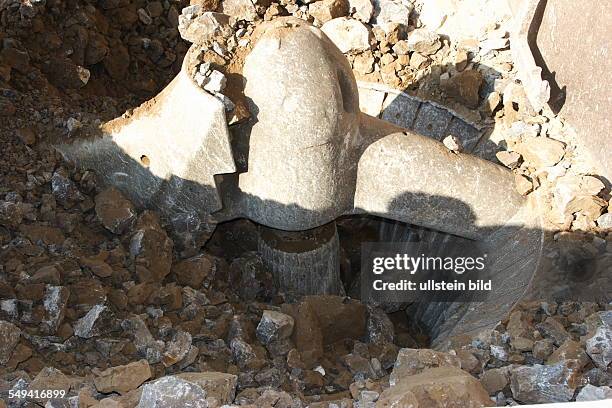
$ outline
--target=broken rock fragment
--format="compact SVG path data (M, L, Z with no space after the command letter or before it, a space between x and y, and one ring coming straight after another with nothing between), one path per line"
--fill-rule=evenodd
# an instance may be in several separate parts
M440 40L438 35L424 28L420 28L414 30L409 33L407 41L407 45L410 51L413 51L423 55L429 55L433 54L440 48L441 44Z
M178 331L173 338L173 340L167 343L167 347L164 353L162 358L162 362L164 366L168 367L177 363L185 358L190 350L192 346L192 336L188 333L184 331Z
M601 386L597 387L590 384L588 384L583 388L582 388L576 397L576 402L587 401L594 401L601 400L612 399L612 388L608 386Z
M79 337L84 338L90 338L104 334L111 330L113 315L110 309L104 305L95 305L88 311L86 315L81 318L74 323L74 334Z
M309 4L309 14L321 23L325 23L333 19L346 16L349 11L349 5L347 0L320 0Z
M565 147L564 143L554 139L542 136L538 137L526 136L522 140L513 146L512 150L521 154L527 165L536 168L548 167L553 166L559 162L563 157L565 153L564 148Z
M173 243L161 226L158 216L150 211L145 211L138 219L130 243L130 254L133 258L137 266L144 267L148 274L141 274L140 278L142 282L160 282L170 273L172 258Z
M229 15L207 11L198 5L193 5L184 8L179 18L179 22L178 29L181 37L187 41L194 43L199 43L219 36L228 37L232 31L229 25Z
M293 331L294 325L294 320L291 316L278 312L270 310L265 310L259 323L256 330L257 338L265 345L269 344L275 341L284 340L290 337Z
M407 407L417 407L440 408L452 406L463 407L485 407L491 405L491 400L486 391L478 381L468 373L456 367L438 367L427 369L418 374L402 378L400 382L384 391L376 403L376 408Z
M140 360L126 365L118 366L109 368L99 373L94 379L94 384L97 390L102 393L108 393L115 392L123 394L135 389L152 376L150 366L146 360Z
M234 401L238 377L236 375L218 372L188 372L176 374L176 377L191 383L199 385L205 392L208 400L214 398L219 405L228 404L232 403Z
M198 385L175 376L167 376L150 383L145 384L142 388L142 393L137 408L208 408L208 404L206 400L206 392Z
M212 260L207 256L203 254L181 261L172 267L172 271L176 277L177 282L181 285L188 286L194 289L200 288L205 279L212 272Z
M70 292L68 288L61 286L46 285L43 301L44 313L41 323L41 327L46 334L55 334L63 320L65 315L66 307L68 303Z
M50 399L42 396L46 395L41 391L56 390L60 391L63 390L67 395L70 390L72 383L71 379L66 376L59 370L53 367L44 367L28 386L28 391L37 392L41 397L33 399L39 403L43 404Z
M373 15L374 11L374 7L371 0L349 0L349 9L353 17L360 21L364 23L368 23L371 19Z
M104 190L95 197L95 211L101 223L110 231L116 234L121 234L127 231L132 225L136 217L136 213L132 203L116 188L111 187Z
M587 325L589 332L585 337L586 352L597 366L605 370L609 367L612 360L612 311L603 311L587 317Z
M372 2L374 6L374 22L375 24L385 28L392 23L408 25L410 14L415 7L410 3L393 0L373 0Z
M0 365L4 365L10 360L13 351L15 347L19 341L21 334L21 330L15 325L11 323L4 321L0 321Z
M451 77L447 80L441 82L441 87L447 94L458 102L470 108L474 109L478 107L480 98L478 94L483 83L483 78L481 72L474 70L466 70Z
M495 154L500 163L509 168L514 169L518 167L520 163L521 157L517 152L501 151Z
M344 17L340 17L329 21L320 28L338 48L344 53L358 53L366 51L370 49L370 33L368 29L364 24L357 20Z
M163 341L156 341L149 330L142 318L138 316L132 316L121 323L122 328L126 331L132 334L137 352L142 356L146 358L149 363L154 364L160 362L163 350L165 345Z
M389 379L390 385L394 385L401 381L405 377L414 375L419 373L426 369L438 367L455 367L460 368L461 364L459 358L449 354L428 349L416 349L404 348L399 351L393 370Z
M577 364L571 361L564 361L553 365L545 365L523 366L517 367L512 370L510 385L514 399L527 404L540 403L565 402L571 400L578 383L580 374Z

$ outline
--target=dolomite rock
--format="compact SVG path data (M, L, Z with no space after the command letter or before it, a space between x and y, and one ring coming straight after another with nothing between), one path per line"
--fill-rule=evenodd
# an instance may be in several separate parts
M568 339L557 349L550 355L546 362L548 364L554 364L568 360L575 360L580 367L584 367L589 364L590 360L582 345L580 343L570 339Z
M512 150L521 154L526 164L534 168L549 167L553 166L559 162L563 157L565 153L564 148L565 147L564 143L544 136L538 137L527 136L521 141L512 147Z
M243 20L247 21L252 22L258 19L258 17L255 6L250 0L224 0L222 3L222 12L227 15L235 18L238 20Z
M381 345L385 343L393 343L395 336L395 329L393 323L385 312L381 309L376 307L368 306L367 331L367 338L370 343L379 344Z
M417 407L440 408L452 406L465 407L483 407L491 405L491 401L486 391L478 381L468 373L456 367L438 367L425 370L419 374L405 377L397 384L390 387L381 394L376 404L376 408L407 407L413 406Z
M496 153L496 157L500 163L509 168L514 169L518 167L521 159L521 155L516 152L505 151L501 151Z
M346 16L349 10L349 5L347 0L320 0L310 4L308 9L310 15L320 22L325 23L333 19Z
M597 218L597 223L598 227L605 230L612 229L612 213L609 212L604 214Z
M62 172L58 171L53 173L51 181L52 192L57 202L65 208L70 208L77 202L82 200L83 196L78 189L74 182Z
M41 323L41 327L46 334L55 334L60 325L63 321L70 294L70 292L68 288L61 286L46 285L43 301L44 313Z
M13 351L15 347L19 341L21 335L21 331L18 327L11 323L4 321L0 321L0 365L6 364L10 359Z
M602 386L598 387L588 384L583 388L582 388L576 397L576 402L589 401L595 401L599 400L612 399L612 389L608 386Z
M570 362L565 361L554 365L547 365L521 366L513 369L511 376L511 388L514 399L527 404L534 403L567 402L571 400L573 396L579 380L579 371L576 365Z
M526 177L522 175L516 173L515 178L515 185L518 192L522 195L526 195L532 191L533 191L533 185L531 181Z
M165 345L163 341L156 341L142 319L138 316L132 316L132 317L123 321L121 325L123 330L132 334L134 341L134 345L137 351L141 356L145 357L150 364L154 364L160 362L163 350Z
M510 377L512 366L506 366L499 368L486 370L480 378L480 382L489 394L489 395L493 395L507 387L510 382Z
M374 24L385 27L387 24L394 23L408 25L410 14L414 8L413 4L407 3L407 4L400 1L388 0L373 0L374 10Z
M177 281L180 285L189 286L194 289L200 288L205 279L211 273L213 264L211 259L203 253L194 257L185 260L173 265L172 269Z
M116 188L111 187L106 189L96 196L95 201L95 206L96 214L101 223L110 231L116 234L121 234L127 231L132 225L136 218L136 212L131 202Z
M440 83L441 87L447 94L458 102L463 104L469 108L476 109L479 104L479 90L483 83L483 78L481 72L474 70L467 70L454 75L449 79ZM410 35L409 37L409 46L410 44Z
M364 24L357 20L344 17L341 17L328 21L320 28L338 48L344 53L359 53L370 49L370 33L368 29Z
M590 316L587 319L588 334L584 338L587 353L598 367L606 370L612 361L612 311L603 311Z
M364 23L368 23L372 18L374 11L374 7L371 0L349 0L349 8L354 18Z
M143 267L140 277L141 282L161 282L170 272L172 260L173 241L169 238L164 229L160 226L160 222L157 215L149 211L145 211L139 217L130 242L130 254L134 259L136 264Z
M44 390L64 390L67 395L70 390L72 382L71 379L55 368L51 367L44 367L37 375L28 386L28 391L38 391L39 393ZM49 399L47 398L39 398L34 400L42 405Z
M220 405L225 404L230 404L234 401L238 378L236 375L217 372L188 372L176 374L177 377L188 382L196 384L202 388L206 393L207 399L214 398Z
M416 349L402 348L399 352L389 380L390 385L394 386L406 377L418 374L427 369L438 367L455 367L460 368L461 364L459 358L449 354L427 349Z
M549 338L553 341L556 346L559 346L567 340L570 336L564 326L556 319L552 317L547 317L545 321L537 325L537 329L541 332L543 336Z
M287 339L291 336L294 326L294 320L291 316L278 312L270 310L264 311L261 319L257 327L256 332L257 337L265 346L275 341Z
M207 11L203 11L201 7L195 5L184 8L179 18L178 30L182 38L189 42L196 43L219 36L227 36L231 31L229 24L229 15Z
M162 358L162 362L166 368L173 365L184 359L188 354L192 346L192 336L188 332L182 331L178 331L173 338L173 340L167 343L166 351L164 353Z
M450 151L455 152L459 152L463 151L463 146L460 139L457 137L452 135L448 135L450 136L447 136L443 139L443 143Z
M79 337L87 339L104 334L110 330L111 321L113 317L111 310L105 305L96 305L87 312L87 314L74 323L74 334Z
M556 208L563 214L571 213L570 203L574 202L572 205L576 207L584 207L579 203L582 201L579 197L592 196L596 196L600 191L604 189L604 185L600 180L595 177L589 176L571 175L567 175L557 179L553 192L553 201Z
M167 376L150 383L145 384L142 388L142 393L137 408L208 408L208 404L206 400L206 392L198 385L175 376Z
M419 28L412 31L408 34L407 45L410 50L418 53L424 55L432 55L440 48L441 44L439 37L437 34L423 28Z
M107 393L116 392L120 394L124 394L138 387L152 376L152 373L149 364L146 360L141 360L127 364L109 368L101 372L94 379L94 384L97 390L102 393Z

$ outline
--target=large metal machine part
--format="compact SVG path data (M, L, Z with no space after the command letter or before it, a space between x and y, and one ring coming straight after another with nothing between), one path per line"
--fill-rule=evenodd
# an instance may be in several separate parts
M536 269L542 238L536 211L515 190L510 171L471 154L449 151L441 142L360 112L358 89L346 58L320 30L299 19L281 18L261 25L257 41L246 59L242 74L246 83L244 91L252 116L248 123L227 127L222 103L202 90L188 75L187 61L178 77L156 98L136 109L134 113L104 125L99 136L59 147L66 157L83 167L93 169L143 207L157 208L172 224L186 225L194 235L199 228L210 232L217 222L246 217L262 225L260 250L282 289L300 294L340 292L337 233L333 221L344 215L367 213L427 228L440 245L452 245L453 239L476 239L491 255L491 266L500 283L498 292L492 294L496 307L474 305L457 309L432 305L417 312L436 324L440 334L458 330L456 323L445 327L442 322L464 321L463 327L489 325L498 320L521 297ZM307 272L317 279L303 279Z

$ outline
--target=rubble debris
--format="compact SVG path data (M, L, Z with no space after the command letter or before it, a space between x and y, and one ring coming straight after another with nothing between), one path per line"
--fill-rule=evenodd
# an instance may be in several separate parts
M519 401L527 404L561 402L566 402L571 400L578 385L580 372L577 366L574 365L570 362L564 361L553 365L538 365L517 367L512 370L511 377L511 387L513 398Z
M361 22L357 20L344 17L341 17L328 21L320 28L343 53L358 53L366 51L370 49L370 34L368 28Z
M390 385L393 386L406 377L418 374L429 368L442 367L454 367L461 368L460 360L456 356L428 349L412 349L405 348L400 349L389 380Z
M121 234L129 230L136 219L136 212L131 202L125 198L123 194L116 188L111 187L104 190L96 196L95 201L96 205L95 207L96 213L102 224L113 233Z
M108 393L115 392L123 394L135 389L151 377L152 373L149 365L146 360L140 360L126 365L113 367L107 369L99 373L94 379L94 384L97 390L102 393Z
M182 407L189 408L207 408L208 404L206 400L206 392L198 385L175 376L167 376L146 384L142 388L142 393L137 406L139 408L159 407L176 408Z
M488 406L491 402L486 391L475 378L466 372L456 367L438 367L424 370L420 373L402 378L396 385L390 387L381 394L376 405L378 407L407 406L420 406L424 404L431 407L442 407L447 405L449 401L461 406Z
M0 321L0 364L4 365L9 361L16 346L19 341L21 335L21 331L18 327L11 323L4 321Z

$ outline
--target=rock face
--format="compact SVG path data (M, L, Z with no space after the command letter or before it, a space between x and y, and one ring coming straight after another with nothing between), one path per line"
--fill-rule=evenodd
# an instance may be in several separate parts
M94 378L94 383L97 390L102 393L107 393L116 392L122 394L135 389L152 376L150 366L146 360L141 360L126 365L113 367L102 371L98 376Z
M103 225L112 232L117 234L121 234L127 231L132 225L136 218L136 213L132 203L116 188L112 187L106 189L96 196L95 201L95 206L96 214Z
M578 366L570 362L565 361L549 366L539 365L518 367L512 370L511 379L511 388L514 399L527 404L540 403L563 402L570 401L578 384L579 376Z
M4 321L0 321L0 365L3 365L7 363L11 357L13 350L19 341L21 335L21 331L18 327L11 323Z
M370 49L370 33L368 29L364 24L357 20L343 17L328 21L320 28L343 53L359 53Z
M478 381L468 373L456 367L439 367L425 370L421 373L403 378L399 383L384 391L376 403L376 408L395 407L419 407L438 408L454 406L461 407L483 407L491 405L491 400L486 391Z
M417 374L426 369L440 367L454 367L461 368L461 364L459 358L449 354L427 349L418 349L402 348L399 352L392 372L389 381L390 385L395 385L400 382L403 378Z

